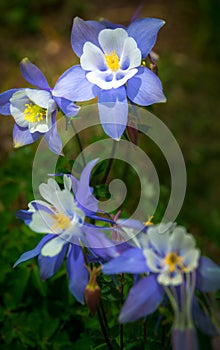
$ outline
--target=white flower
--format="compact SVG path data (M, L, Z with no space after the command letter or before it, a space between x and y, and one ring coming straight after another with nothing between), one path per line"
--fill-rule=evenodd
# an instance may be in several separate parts
M33 212L31 221L29 225L32 230L39 233L47 233L57 235L55 238L47 242L43 247L41 251L42 255L51 257L57 255L62 249L62 248L67 242L74 243L76 237L82 237L82 232L81 227L83 227L85 215L83 211L77 207L77 204L71 191L71 179L64 175L64 188L62 191L54 179L49 179L46 185L45 182L39 186L40 193L46 201L38 200L34 201L29 204L29 210Z
M102 89L106 90L114 88L118 88L126 83L128 79L132 78L138 71L137 67L139 67L141 63L141 52L137 46L136 41L131 37L129 37L127 31L121 28L115 29L105 29L100 32L98 36L99 47L88 41L84 44L83 53L80 59L81 67L88 72L86 75L87 79L92 83L97 85Z
M164 285L180 285L183 281L183 274L191 272L197 268L200 254L199 250L195 248L195 240L192 235L186 232L185 228L178 226L174 228L170 226L167 230L163 225L157 225L149 227L147 235L148 237L148 247L144 249L144 253L148 265L152 272L158 273L158 282Z
M38 132L45 133L51 128L52 122L51 117L53 112L56 108L56 104L54 100L53 100L49 91L32 89L26 89L20 90L14 93L10 99L10 111L16 122L20 127L24 128L28 127L30 133Z

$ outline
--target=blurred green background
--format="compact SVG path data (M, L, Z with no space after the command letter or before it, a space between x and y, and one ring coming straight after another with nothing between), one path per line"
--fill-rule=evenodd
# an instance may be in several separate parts
M141 17L157 17L165 20L166 24L161 30L154 50L159 54L159 74L168 100L166 104L156 105L151 109L170 129L181 147L186 164L188 179L187 191L183 207L177 221L185 226L194 234L203 253L220 263L220 187L219 183L220 173L219 159L220 153L220 111L219 85L220 79L220 42L219 38L220 4L217 0L201 0L178 2L167 0L142 1ZM25 209L29 201L33 199L31 184L31 169L36 145L16 150L12 148L12 138L13 118L1 116L0 139L0 185L1 247L0 264L1 268L0 281L1 300L0 305L0 348L6 350L13 349L106 349L96 319L89 318L87 309L79 306L68 293L66 278L64 269L48 282L42 283L39 279L37 264L34 260L13 270L12 266L21 253L32 248L40 239L14 217L16 211L21 208ZM21 76L18 65L22 58L27 57L45 73L51 86L66 69L77 62L70 44L70 32L74 15L89 19L106 18L117 23L128 24L139 3L131 0L92 1L58 0L37 1L27 0L0 0L0 92L13 87L24 87L26 83ZM169 170L163 156L149 145L149 155L157 170L163 189L160 200L166 202L170 179ZM155 340L150 340L153 349L156 345ZM113 312L117 317L117 308ZM138 349L137 343L133 348Z

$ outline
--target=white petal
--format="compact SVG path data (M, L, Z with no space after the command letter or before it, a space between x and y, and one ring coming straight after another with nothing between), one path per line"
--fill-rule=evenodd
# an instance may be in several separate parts
M53 195L52 201L53 199L53 204L56 208L58 212L65 213L67 213L69 217L70 216L71 216L77 204L75 200L74 199L73 194L69 191L65 189L64 190L56 191Z
M65 189L69 191L71 191L72 186L72 182L70 177L65 174L63 177L64 185Z
M169 231L160 230L161 226L162 225L156 225L154 226L150 226L147 234L149 238L149 243L153 245L154 248L158 253L161 257L164 257L169 249Z
M183 278L181 273L179 271L174 274L176 275L172 276L170 275L168 271L163 271L165 272L160 273L157 278L159 284L166 285L166 286L171 285L175 285L173 286L179 285L183 282Z
M160 272L162 269L161 262L162 264L162 259L157 255L150 249L144 249L143 252L146 258L147 264L153 273L154 272Z
M113 74L109 72L110 71L104 72L93 71L86 74L86 79L87 77L88 81L98 86L102 89L106 90L114 88L113 87Z
M197 268L199 260L200 253L199 249L194 249L188 252L184 255L184 259L183 263L186 267L187 271L192 271L196 268Z
M47 111L47 115L51 116L52 112L55 111L57 106L56 103L53 99L50 99L48 102Z
M90 42L86 42L84 45L83 49L83 53L80 59L81 66L84 70L91 71L97 70L102 71L104 71L108 69L106 65L104 55L100 48L96 46L92 43Z
M187 233L184 227L180 226L177 226L173 232L170 238L170 242L171 248L172 251L179 252L179 255L183 255L187 252L195 247L195 241L194 237L190 234L187 234Z
M119 88L119 87L124 85L127 81L129 79L134 76L137 72L138 70L134 68L125 73L124 72L119 70L117 73L109 72L111 71L103 72L98 72L96 71L87 73L86 77L91 83L95 84L101 88L101 89L106 90L114 88ZM122 76L122 78L120 78L120 73ZM119 77L118 79L116 78Z
M65 241L72 244L76 243L76 238L82 238L83 235L81 227L77 224L73 225L67 230L60 235L60 239L61 238Z
M16 123L21 127L27 127L29 122L24 119L24 114L23 112L26 107L24 105L30 102L28 98L26 96L24 90L20 90L13 94L10 100L10 110L11 114L14 118Z
M39 187L39 191L42 197L48 201L48 202L52 204L52 202L55 190L56 191L61 191L59 186L55 180L50 178L47 183L42 183Z
M29 126L29 129L30 133L39 132L44 133L48 132L50 128L47 122L45 121L47 120L42 120L42 121L34 123L32 123L30 122L28 126Z
M141 52L138 48L136 43L134 39L130 37L128 37L125 41L122 53L120 59L120 63L122 66L121 68L123 69L129 69L134 68L140 66L141 62ZM123 64L124 65L127 60L129 63L129 64L127 68L125 67L123 68Z
M98 38L100 45L104 52L108 54L115 50L117 55L120 57L123 49L124 43L126 39L128 36L127 32L123 29L121 28L117 28L115 29L105 29L100 32Z
M115 74L115 79L113 81L113 88L117 88L123 85L138 72L138 69L134 68L132 69L131 69L125 73L124 72L120 70L116 73ZM123 77L119 79L121 73L123 73Z
M28 127L29 124L27 120L24 119L24 115L23 111L22 111L13 105L10 105L10 112L12 116L13 116L16 123L21 127Z
M37 105L43 108L47 108L48 106L49 101L51 98L51 93L47 91L43 90L31 89L25 89L25 92L28 98L32 101Z
M19 90L15 92L10 99L10 103L14 103L16 101L20 100L24 98L27 98L25 92L25 90Z
M43 247L41 251L41 254L44 256L54 257L54 256L58 255L61 251L63 247L67 242L59 237L55 237L55 238L46 243Z
M53 216L50 214L42 210L37 210L39 211L35 211L32 216L32 220L29 225L30 228L34 231L40 233L54 233L54 230L52 230L54 222Z

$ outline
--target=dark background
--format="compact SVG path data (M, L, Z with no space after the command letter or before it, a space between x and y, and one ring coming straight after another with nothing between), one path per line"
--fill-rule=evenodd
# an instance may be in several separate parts
M220 71L219 67L220 51L219 29L220 17L220 3L216 0L175 1L167 0L142 1L141 17L156 17L166 20L166 25L160 30L154 51L159 54L159 76L162 82L168 103L155 105L151 110L168 126L179 143L185 159L188 177L188 183L185 201L177 221L185 225L195 236L202 252L220 264L220 168L219 164L220 148L220 104L219 91ZM15 349L89 349L89 345L79 337L83 329L88 343L88 327L98 327L93 319L86 328L82 320L87 311L82 311L67 292L66 277L63 270L54 278L45 284L39 280L37 263L33 261L13 270L12 265L23 252L33 248L33 244L39 242L39 236L33 233L15 218L15 212L19 209L27 207L27 203L33 199L31 184L31 171L35 145L16 150L12 146L12 129L14 123L12 117L0 116L0 217L1 223L0 290L2 297L0 305L0 345L3 350ZM51 86L63 72L77 61L70 44L70 35L73 17L79 16L85 19L95 19L106 18L117 23L128 24L139 3L131 0L91 1L33 0L0 0L0 92L15 87L25 87L26 83L21 76L18 64L22 58L27 57L44 72ZM169 171L165 163L153 148L149 148L149 155L156 167L162 186L169 187ZM76 328L72 334L70 324ZM76 342L76 346L70 345L69 341ZM63 308L63 297L67 302ZM74 313L69 310L74 305Z

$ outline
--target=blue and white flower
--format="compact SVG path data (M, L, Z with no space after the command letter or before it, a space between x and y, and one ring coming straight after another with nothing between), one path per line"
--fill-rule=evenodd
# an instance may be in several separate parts
M206 257L200 257L200 252L195 246L195 241L192 235L186 232L184 228L171 223L165 224L145 226L143 223L131 220L117 220L119 232L127 242L127 247L119 255L103 265L102 270L104 274L130 273L136 275L145 274L146 276L139 278L130 290L127 298L120 312L119 319L120 323L132 322L142 317L145 317L155 311L160 304L162 303L165 293L172 299L172 304L175 310L175 329L179 329L180 323L185 330L185 319L190 329L190 333L193 328L193 324L191 319L192 307L192 301L195 288L201 292L207 292L216 290L220 288L220 267ZM184 299L180 301L177 297L182 289L181 295Z
M29 211L22 210L17 213L17 217L21 219L34 231L41 234L46 234L36 247L32 250L21 255L15 265L37 256L40 268L40 276L44 280L54 275L61 265L66 256L67 271L70 282L69 287L72 293L79 302L84 303L84 291L88 281L88 270L85 266L83 247L87 247L94 261L104 260L116 256L115 248L111 246L111 242L106 238L102 227L87 223L85 217L98 218L95 214L98 208L98 204L96 199L92 193L92 189L89 185L89 180L91 172L98 160L96 159L87 164L83 170L79 180L70 175L63 175L64 185L64 189L60 188L56 181L52 178L39 186L40 193L44 200L35 200L29 203ZM100 220L105 220L101 217Z
M195 246L195 240L193 236L187 233L184 227L176 226L173 231L167 230L163 233L163 226L153 226L149 227L147 235L148 239L148 248L144 249L143 251L150 269L154 273L158 273L157 279L160 284L165 285L180 285L183 281L184 274L191 272L197 268L200 254L200 251Z
M101 122L105 132L114 139L119 140L125 129L127 123L128 111L128 105L127 98L134 103L144 106L166 101L159 78L149 69L142 64L142 59L145 59L150 52L155 43L157 34L160 28L164 25L164 21L152 18L138 19L133 22L126 28L122 26L114 25L108 22L84 21L78 17L74 19L71 40L73 49L80 60L80 65L73 66L62 75L56 85L54 92L54 96L60 96L63 92L67 98L76 101L83 101L92 99L98 95L98 105Z
M12 115L16 123L13 132L13 137L14 147L20 147L32 143L37 140L43 135L49 147L53 152L60 154L62 149L62 142L57 132L56 121L56 112L59 107L67 117L74 116L78 113L79 108L70 100L67 99L62 95L57 98L53 96L53 90L49 85L43 73L33 64L26 58L22 60L20 65L22 76L31 84L37 86L38 89L29 88L19 89L11 89L0 94L0 113L4 115Z

